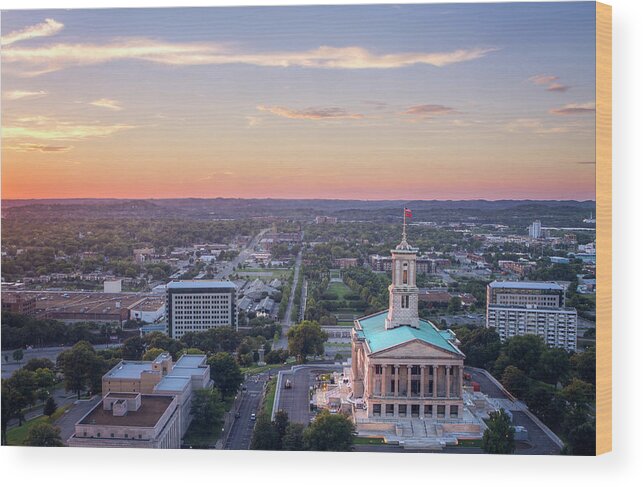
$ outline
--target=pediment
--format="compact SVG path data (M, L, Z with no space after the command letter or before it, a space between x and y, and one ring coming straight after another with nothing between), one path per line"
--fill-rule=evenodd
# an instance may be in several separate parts
M416 338L369 355L373 358L403 358L424 359L428 360L437 359L461 359L463 356L454 352L450 352L441 348L423 341Z

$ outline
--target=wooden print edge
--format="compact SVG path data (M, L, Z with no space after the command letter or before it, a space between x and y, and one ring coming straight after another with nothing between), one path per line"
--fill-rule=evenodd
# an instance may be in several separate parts
M597 281L596 318L596 455L612 451L612 219L612 27L612 6L596 2L596 227L597 261L596 273Z

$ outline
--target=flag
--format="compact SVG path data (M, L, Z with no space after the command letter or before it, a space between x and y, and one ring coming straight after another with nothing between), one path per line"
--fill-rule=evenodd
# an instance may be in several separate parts
M412 217L412 213L410 209L406 208L404 208L404 216L408 218L410 218Z

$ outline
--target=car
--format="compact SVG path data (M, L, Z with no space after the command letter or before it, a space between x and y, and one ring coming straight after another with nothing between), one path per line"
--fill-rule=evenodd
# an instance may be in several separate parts
M251 421L255 421L256 419L256 414L254 413L252 413L250 417Z
M235 414L235 418L240 418L241 415L240 412L236 412Z

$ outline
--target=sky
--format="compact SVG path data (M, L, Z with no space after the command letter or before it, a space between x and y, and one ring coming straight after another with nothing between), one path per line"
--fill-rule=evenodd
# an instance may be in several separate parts
M462 4L62 10L2 11L2 198L177 198L188 197L396 199L595 199L595 14L593 2L519 4Z

